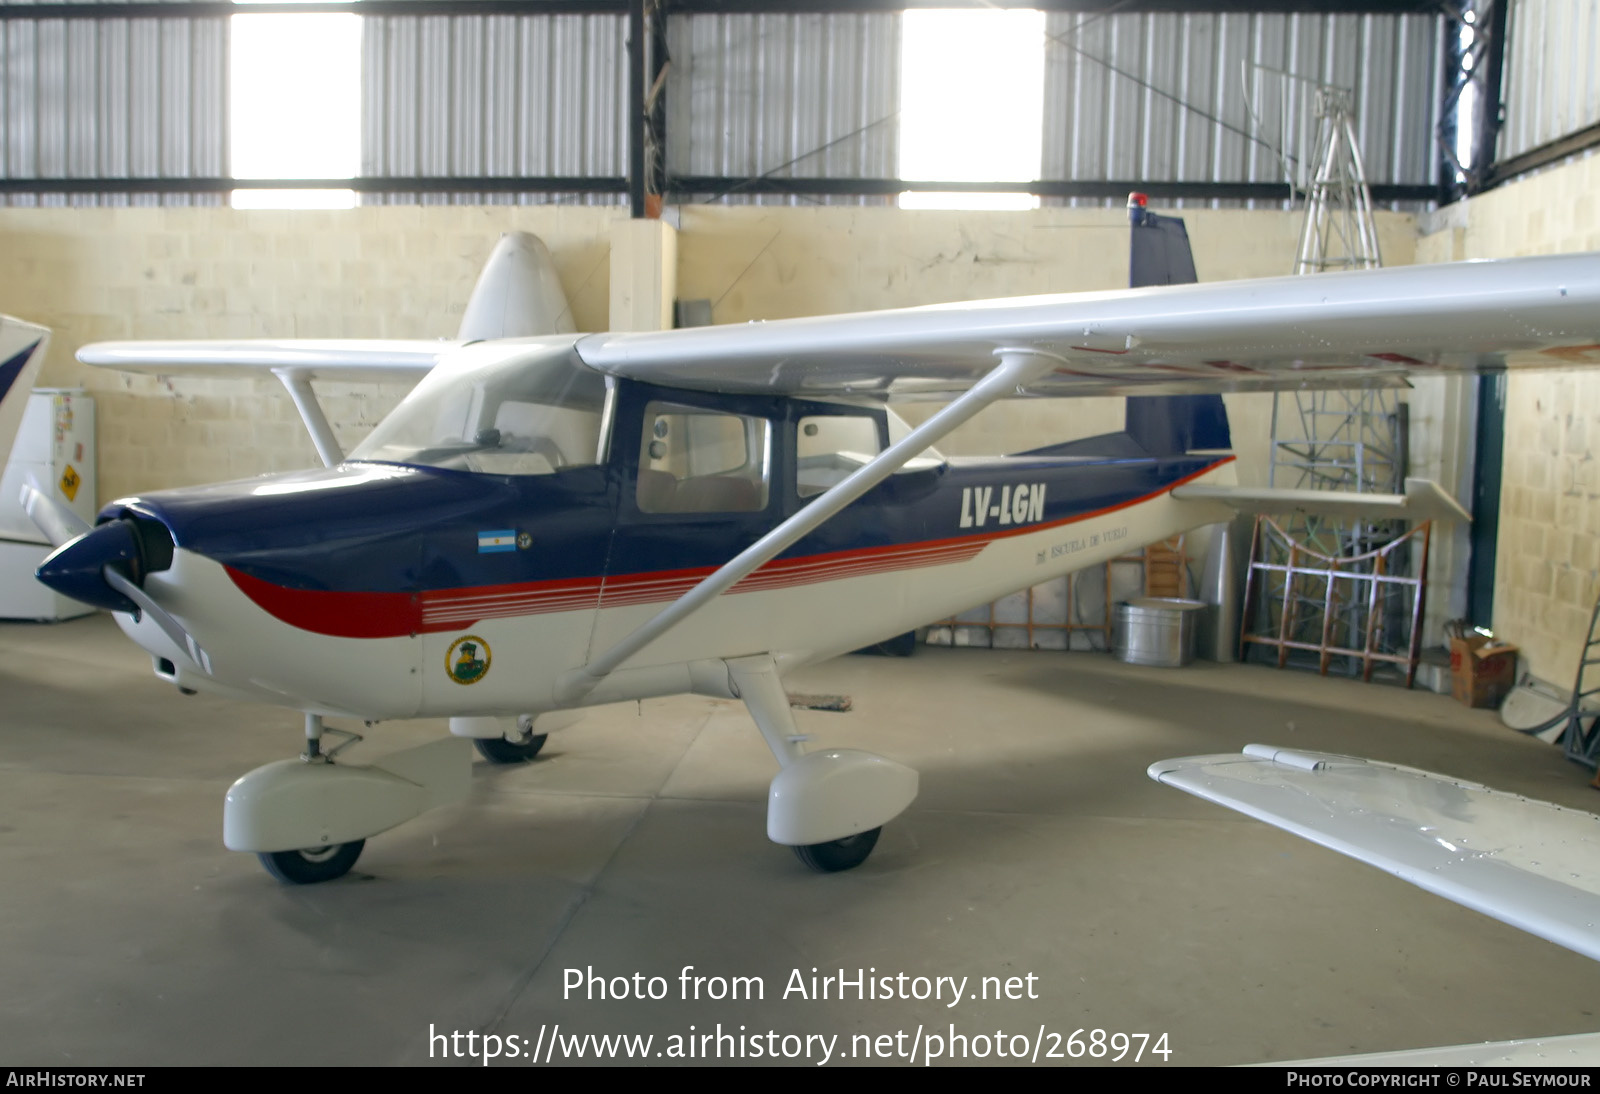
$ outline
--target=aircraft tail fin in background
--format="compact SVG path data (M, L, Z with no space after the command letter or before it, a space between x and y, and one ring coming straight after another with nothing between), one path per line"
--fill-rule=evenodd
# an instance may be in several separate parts
M1132 396L1126 398L1124 431L1042 449L1030 454L1119 456L1123 455L1174 456L1197 450L1231 450L1232 444L1226 409L1222 397L1216 394ZM1185 225L1181 218L1161 216L1145 209L1145 195L1134 193L1129 197L1130 241L1130 288L1196 283L1197 276Z
M576 333L573 315L545 242L528 232L510 232L502 236L485 265L466 306L457 337L461 342L570 333Z
M1145 205L1145 196L1137 193L1130 195L1128 207L1131 231L1130 256L1130 288L1196 283L1198 279L1191 249L1184 222L1181 218L1162 216L1148 211Z
M0 466L8 457L28 399L43 361L49 338L48 329L5 315L0 315Z
M1230 450L1232 445L1227 415L1222 396L1214 394L1132 397L1126 399L1125 432L1145 451L1154 456L1181 455L1192 450ZM1197 283L1198 277L1183 219L1158 215L1147 210L1145 195L1136 193L1129 196L1130 244L1130 288Z

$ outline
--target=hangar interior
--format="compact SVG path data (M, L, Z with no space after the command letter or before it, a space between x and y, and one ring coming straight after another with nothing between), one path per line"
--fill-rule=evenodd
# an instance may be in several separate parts
M1269 741L1435 770L1593 813L1592 772L1449 697L1243 664L1132 667L1100 654L922 649L909 659L841 658L796 673L791 691L851 695L852 712L799 711L802 730L826 747L868 746L919 769L922 795L859 869L814 877L764 839L761 819L773 762L738 701L682 696L598 708L525 766L477 765L472 796L372 841L355 875L323 886L282 887L218 841L221 795L244 769L293 754L300 729L296 711L174 691L103 614L58 624L1 623L4 728L0 732L0 968L13 987L0 1007L0 1065L458 1063L429 1032L684 1035L709 1029L835 1035L1008 1032L1167 1034L1173 1064L1233 1064L1594 1031L1598 971L1588 960L1144 777L1152 761ZM1385 267L1600 250L1600 79L1593 71L1600 21L1585 0L1305 3L1043 3L1040 158L1022 179L907 175L900 145L905 3L365 0L337 17L359 19L359 157L348 209L243 208L229 193L342 180L297 169L254 189L230 165L231 3L0 5L0 310L53 330L39 386L84 389L96 400L99 500L317 465L292 401L275 382L116 373L74 360L85 343L141 338L450 338L485 259L504 232L532 232L548 245L579 331L668 328L674 301L708 301L715 325L1128 285L1127 191L1185 221L1201 282L1277 276L1291 270L1306 214L1283 179L1283 154L1307 141L1308 87L1349 89ZM1600 583L1600 378L1580 369L1502 378L1503 446L1491 600L1479 622L1518 647L1525 671L1563 687L1577 672ZM1476 378L1427 378L1409 391L1411 470L1469 498L1484 389ZM940 443L949 456L1020 452L1094 432L1111 407L1089 399L999 403ZM792 975L861 970L926 977L1038 976L1036 996L985 1000L819 998L784 990ZM1438 536L1428 576L1427 645L1468 610L1469 530ZM404 385L322 384L322 405L347 452L401 400ZM1242 482L1266 482L1272 396L1228 395ZM895 195L980 188L1038 199L1020 210L901 208ZM666 999L604 998L567 986L568 970L664 978ZM683 998L682 969L761 979L761 999ZM428 740L438 724L381 725L363 747Z

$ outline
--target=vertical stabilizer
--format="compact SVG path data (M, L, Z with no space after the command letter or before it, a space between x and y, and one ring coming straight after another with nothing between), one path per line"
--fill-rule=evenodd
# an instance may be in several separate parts
M538 237L526 232L511 232L502 236L484 267L466 307L458 334L459 339L470 341L576 332L576 327L547 246Z
M1143 204L1135 200L1143 195L1133 195L1129 205L1131 234L1130 257L1130 288L1194 283L1198 280L1185 225L1181 218L1161 216L1148 211Z
M49 336L48 329L0 314L0 454L9 455L26 405L44 358Z
M1144 449L1153 455L1178 455L1193 450L1230 450L1231 436L1222 395L1198 395L1129 397L1126 401L1125 431ZM1144 195L1135 193L1129 197L1130 240L1130 288L1195 283L1198 279L1183 219L1149 213Z

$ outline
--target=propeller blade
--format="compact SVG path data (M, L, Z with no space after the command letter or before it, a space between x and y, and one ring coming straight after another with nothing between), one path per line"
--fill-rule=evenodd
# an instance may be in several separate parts
M30 481L23 485L20 497L21 506L36 526L53 546L59 547L90 530L90 525L69 508L39 488L37 482L29 476Z
M157 603L139 586L108 564L103 570L104 579L115 590L128 598L155 622L179 648L185 650L192 661L209 675L212 671L209 656L175 618Z

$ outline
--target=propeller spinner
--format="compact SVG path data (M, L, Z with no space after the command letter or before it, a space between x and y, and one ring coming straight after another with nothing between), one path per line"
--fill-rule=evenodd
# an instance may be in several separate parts
M36 574L40 581L61 594L106 610L130 612L136 621L145 614L198 666L208 674L212 671L208 654L176 619L143 589L145 575L169 568L175 548L171 533L162 522L128 513L90 528L78 516L30 484L22 490L22 507L57 549L44 560Z

